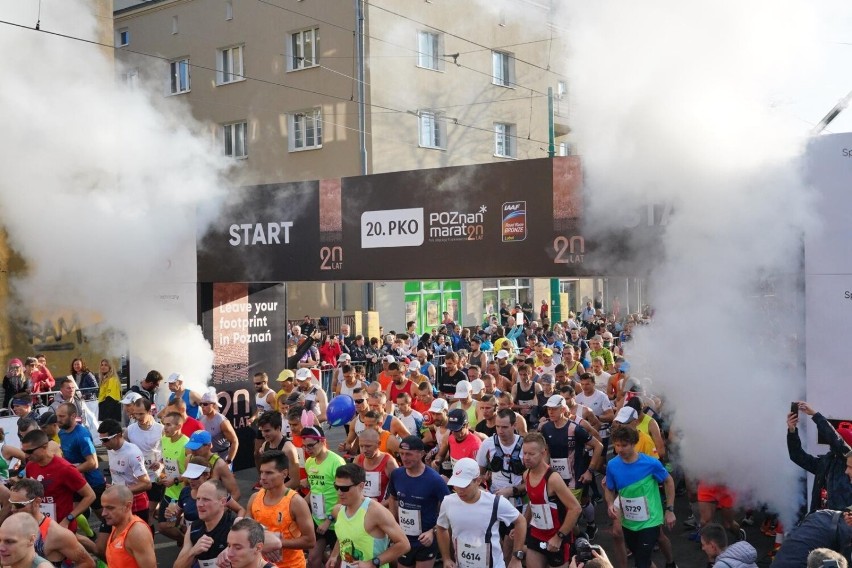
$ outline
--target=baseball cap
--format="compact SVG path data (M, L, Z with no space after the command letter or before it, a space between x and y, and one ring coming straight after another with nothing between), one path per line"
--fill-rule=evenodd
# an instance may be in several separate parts
M448 410L448 404L446 400L442 398L435 398L432 402L430 408L427 410L430 412L440 413Z
M508 351L504 350L499 350L495 357L498 359L508 359L509 355Z
M23 365L22 361L18 358L9 359L8 366L12 366L14 365L19 366L23 366Z
M482 379L477 378L470 382L471 390L471 394L477 394L481 393L484 388L484 383Z
M625 424L630 422L637 418L637 413L635 409L631 407L625 406L618 412L613 421Z
M174 383L178 381L182 381L183 379L182 375L179 373L173 373L168 376L167 382L170 384Z
M57 419L56 414L52 411L48 411L38 417L38 420L37 420L39 427L43 428L43 427L57 423Z
M286 381L287 379L294 378L295 375L294 375L293 371L288 369L283 369L279 374L277 378L277 381L282 382Z
M544 407L552 408L567 407L567 403L562 395L554 394L549 397Z
M553 350L550 348L545 348L542 350L542 354L545 356L552 356L553 354Z
M447 484L451 486L462 487L468 487L480 474L480 470L476 461L470 458L462 458L454 464L452 477L448 480Z
M459 399L463 399L468 397L471 393L471 383L466 380L460 380L456 385L455 391L454 398Z
M383 361L390 363L394 362L397 360L391 355L386 355L383 359Z
M468 424L468 418L465 410L458 408L449 412L448 418L447 429L454 432L461 430L464 426Z
M620 363L619 367L619 371L625 373L630 371L631 365L628 361L624 361Z
M209 468L203 465L195 463L189 463L181 476L185 478L192 479L197 479L201 475L209 470Z
M346 353L342 353L338 358L337 361L340 362L351 360L351 356L350 355Z
M203 446L212 444L212 438L209 432L205 430L198 430L193 432L185 447L189 450L197 450Z
M302 381L309 380L314 376L309 369L305 368L301 368L296 371L295 376L296 381Z
M848 446L852 447L852 423L848 422L842 422L838 424L836 429L838 433Z
M417 371L419 372L421 368L420 364L416 361L412 361L409 365L408 367L409 371Z
M130 391L132 392L125 393L127 394L121 399L120 404L131 404L143 398L139 393Z
M216 393L208 391L203 394L201 398L200 404L209 403L215 404L217 407L221 407L221 405L218 401L218 397Z
M399 449L403 450L420 451L425 451L425 446L423 442L419 437L414 435L410 435L401 440L399 444Z

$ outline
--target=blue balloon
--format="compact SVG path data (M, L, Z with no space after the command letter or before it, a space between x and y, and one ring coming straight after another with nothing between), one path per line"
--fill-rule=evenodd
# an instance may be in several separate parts
M351 396L343 394L334 397L328 405L326 412L327 421L331 427L341 426L348 423L354 418L356 411L354 401Z

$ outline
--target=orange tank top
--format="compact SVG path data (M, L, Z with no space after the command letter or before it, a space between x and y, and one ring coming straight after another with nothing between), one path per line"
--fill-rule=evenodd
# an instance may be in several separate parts
M148 531L147 523L138 517L134 515L131 520L121 533L116 534L116 529L112 528L107 544L106 551L107 566L120 566L123 568L139 568L138 564L131 554L126 551L125 542L128 533L135 524L142 523Z
M287 487L286 493L275 505L265 505L264 500L267 490L261 489L252 502L251 511L252 518L269 530L273 532L281 533L283 539L293 539L301 536L301 532L296 522L290 514L290 505L295 492ZM278 568L286 568L290 567L303 568L307 565L303 550L297 549L282 549L282 559L275 564Z

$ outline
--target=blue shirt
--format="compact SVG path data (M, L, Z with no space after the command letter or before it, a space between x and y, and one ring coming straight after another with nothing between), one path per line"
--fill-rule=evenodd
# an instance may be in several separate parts
M638 459L634 462L628 464L623 462L621 458L617 455L607 463L606 478L606 485L612 491L616 491L622 488L630 485L646 477L651 476L658 482L662 483L670 475L662 464L659 459L653 458L644 454L638 454Z
M436 525L441 503L446 495L450 493L448 486L441 476L432 468L426 467L423 473L417 477L411 477L402 466L392 471L387 491L389 495L396 499L400 508L420 511L421 532L425 532L431 529ZM412 548L417 548L422 546L415 536L407 535Z
M191 487L185 486L181 491L180 495L177 501L177 503L183 512L184 520L191 522L193 522L199 519L195 500L191 495Z
M64 458L72 464L80 464L84 462L89 455L96 455L96 451L91 434L86 428L79 424L70 432L60 429L59 432L60 444ZM83 473L86 480L91 487L99 487L105 485L105 478L98 467L94 469Z
M182 397L186 407L186 411L187 415L198 420L200 412L200 406L196 405L191 401L190 396L190 392L188 389L184 391ZM171 393L168 400L170 405L174 401L175 397L175 393Z

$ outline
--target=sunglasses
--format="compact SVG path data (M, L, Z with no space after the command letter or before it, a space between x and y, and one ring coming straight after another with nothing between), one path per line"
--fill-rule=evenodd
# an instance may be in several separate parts
M105 442L110 440L117 436L119 434L115 434L111 435L102 437L99 438L101 442Z
M308 443L303 443L303 446L305 449L312 450L320 443L316 442L318 443L306 444Z
M27 455L31 455L36 451L46 446L48 444L46 443L30 449L23 449L22 451Z
M264 382L255 382L254 385L257 386L261 386L265 384Z
M347 493L355 485L342 485L334 484L334 487L336 491L343 493Z
M365 399L355 399L354 402L356 404L363 404L365 401Z
M21 502L9 501L9 504L15 509L21 509L25 507L34 501L35 498L34 498L27 501Z

